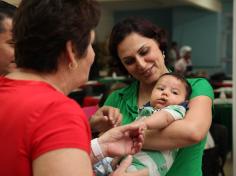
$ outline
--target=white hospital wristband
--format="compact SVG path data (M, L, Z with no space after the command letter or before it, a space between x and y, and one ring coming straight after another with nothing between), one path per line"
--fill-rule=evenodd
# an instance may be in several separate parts
M97 160L101 160L105 157L104 156L102 152L101 148L98 142L98 138L96 138L92 140L91 143L91 148L93 153Z

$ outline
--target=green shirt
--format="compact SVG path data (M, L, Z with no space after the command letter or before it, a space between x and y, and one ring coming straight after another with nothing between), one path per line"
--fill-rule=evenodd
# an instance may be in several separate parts
M205 144L206 138L197 144L182 148L179 150L173 165L167 174L167 176L202 176L202 171L201 167L202 165L202 157ZM122 124L128 124L135 120L138 115L138 107L137 103L138 89L139 85L138 81L136 81L127 87L118 90L113 92L106 100L105 105L113 106L114 107L119 108L123 116ZM213 102L214 96L213 89L207 80L203 78L192 78L188 80L192 87L192 93L190 99L191 99L197 96L201 96L201 95L210 97Z

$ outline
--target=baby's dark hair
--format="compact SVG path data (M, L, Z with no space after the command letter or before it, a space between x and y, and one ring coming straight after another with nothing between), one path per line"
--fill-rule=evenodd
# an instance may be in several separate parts
M185 99L188 100L189 100L190 96L192 92L192 88L190 84L186 79L186 78L179 74L174 72L168 72L170 73L166 73L160 76L157 81L158 82L162 77L170 75L168 76L172 76L176 78L176 79L181 81L184 85L186 90L186 94Z

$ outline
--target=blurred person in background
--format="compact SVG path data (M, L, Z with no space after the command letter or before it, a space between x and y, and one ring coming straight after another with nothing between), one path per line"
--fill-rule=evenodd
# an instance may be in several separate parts
M175 63L179 58L179 54L178 43L174 41L171 43L171 47L168 54L169 63L170 67L171 67L173 68Z
M191 56L192 48L189 46L182 46L180 50L180 59L176 61L175 66L175 71L183 75L187 76L191 74L192 70L192 65Z
M14 57L14 47L12 39L12 22L14 14L16 10L16 7L3 1L0 1L0 75L4 75L10 71L15 68Z

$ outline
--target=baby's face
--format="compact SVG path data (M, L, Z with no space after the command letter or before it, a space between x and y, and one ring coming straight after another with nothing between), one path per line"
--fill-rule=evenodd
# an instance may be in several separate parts
M152 92L151 99L150 104L151 102L152 107L157 108L161 108L165 107L169 105L176 105L181 103L185 101L186 94L187 94L185 86L181 81L174 77L170 75L165 75L157 82Z

